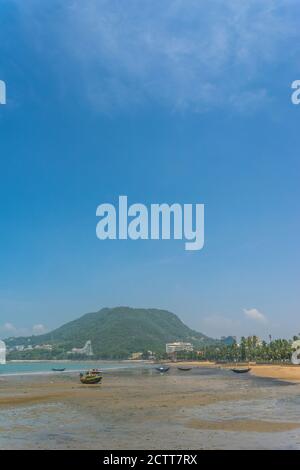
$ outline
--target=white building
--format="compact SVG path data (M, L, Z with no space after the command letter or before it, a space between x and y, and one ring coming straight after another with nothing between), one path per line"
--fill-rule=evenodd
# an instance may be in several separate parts
M52 351L53 347L52 345L48 344L41 344L43 345L38 345L34 346L34 349L45 350Z
M93 354L92 345L90 340L86 342L83 348L74 348L70 351L67 352L67 354L79 354L88 356L92 356Z
M0 364L6 364L6 346L4 342L0 340Z
M167 354L171 354L175 352L184 351L193 351L193 346L191 343L179 342L176 342L172 343L167 343L166 346L166 352Z

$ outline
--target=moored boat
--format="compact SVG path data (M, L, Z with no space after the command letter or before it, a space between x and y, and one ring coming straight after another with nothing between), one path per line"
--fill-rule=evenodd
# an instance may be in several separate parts
M247 373L252 369L250 368L235 368L231 369L232 372L240 374L243 373Z
M80 377L80 380L82 384L91 384L89 385L99 384L101 382L102 378L102 376L89 376L85 375L85 376Z
M160 366L162 367L157 367L156 370L161 373L165 373L169 371L169 367L168 367Z
M90 369L87 373L90 375L98 375L100 374L101 376L102 372L100 369L99 369Z
M52 371L57 372L62 372L66 370L65 368L52 368Z
M91 384L91 385L100 383L102 379L102 376L99 370L94 369L89 371L88 371L85 373L80 373L80 380L82 384Z

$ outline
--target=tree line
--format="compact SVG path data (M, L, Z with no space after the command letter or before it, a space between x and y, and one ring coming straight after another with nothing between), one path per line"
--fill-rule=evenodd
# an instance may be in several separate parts
M255 361L258 362L288 362L291 360L292 350L292 343L298 339L298 336L294 336L293 340L279 339L271 340L268 342L259 340L258 336L251 336L249 337L242 337L239 344L236 341L229 345L223 344L206 346L201 351L185 352L177 353L177 359L203 360L207 360L235 362Z

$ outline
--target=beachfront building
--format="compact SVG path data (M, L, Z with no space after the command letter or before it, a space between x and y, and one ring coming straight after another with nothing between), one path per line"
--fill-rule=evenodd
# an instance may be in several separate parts
M76 354L88 356L93 356L93 354L92 345L90 340L88 340L85 344L83 348L73 348L70 352L69 350L67 354Z
M143 357L143 352L133 352L129 358L131 360L141 360Z
M6 346L4 342L0 340L0 364L6 364Z
M34 346L34 349L43 350L52 351L53 349L53 345L47 344L41 344L43 345L38 345Z
M175 342L173 343L167 343L166 346L166 353L168 354L172 354L178 352L186 351L189 352L193 351L193 346L191 343L181 342Z

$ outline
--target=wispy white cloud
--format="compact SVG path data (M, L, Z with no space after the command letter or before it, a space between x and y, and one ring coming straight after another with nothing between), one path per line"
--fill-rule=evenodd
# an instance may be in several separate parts
M244 308L243 311L246 317L252 320L262 323L267 323L268 321L265 315L255 308L247 309Z
M231 317L222 315L214 314L204 317L201 321L201 326L202 330L211 336L228 336L232 335L241 336L246 336L256 334L266 338L271 331L278 335L279 326L268 320L267 316L256 308L251 308L249 309L243 308L244 317L235 315Z
M11 323L8 322L6 323L1 327L0 327L3 332L12 333L12 334L15 333L16 329L14 325Z
M2 325L0 325L0 337L4 338L11 337L38 335L39 335L47 332L47 328L42 324L38 324L34 325L31 327L17 327L13 324L9 322L7 322Z
M227 105L239 111L255 108L269 99L267 87L258 83L265 71L264 67L282 61L288 49L291 56L297 54L300 35L297 16L298 6L295 0L282 4L274 0L251 0L244 2L237 0L167 0L163 2L156 0L128 0L124 2L112 0L67 0L63 2L54 1L45 8L45 3L37 0L14 0L20 11L27 38L32 47L41 58L45 56L58 67L57 74L64 81L68 72L73 76L68 78L77 84L83 96L98 110L103 111L148 103L158 103L176 110L190 110L202 112L212 107Z
M37 325L33 325L32 330L32 334L35 335L39 335L43 334L47 332L47 327L46 329L45 325L41 324L35 324Z

